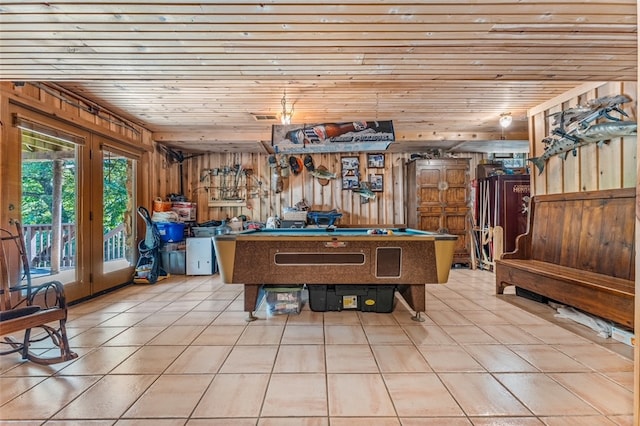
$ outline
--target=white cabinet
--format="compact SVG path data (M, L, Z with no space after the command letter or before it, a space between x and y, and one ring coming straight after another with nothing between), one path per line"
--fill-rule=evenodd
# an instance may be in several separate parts
M212 237L199 237L195 238L186 238L186 275L210 275L214 273L215 269L215 258Z

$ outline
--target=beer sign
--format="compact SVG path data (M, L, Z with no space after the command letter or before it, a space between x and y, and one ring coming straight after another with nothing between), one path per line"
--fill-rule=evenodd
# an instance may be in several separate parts
M272 145L276 153L303 153L379 151L386 150L391 143L395 141L395 136L392 121L358 121L354 122L323 123L304 125L272 125Z

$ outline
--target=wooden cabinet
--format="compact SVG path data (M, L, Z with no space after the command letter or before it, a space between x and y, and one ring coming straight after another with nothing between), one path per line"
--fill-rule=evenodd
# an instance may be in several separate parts
M407 196L406 200L407 210L407 224L410 228L447 233L458 236L458 240L452 263L471 264L470 237L471 237L470 194L469 159L459 158L451 159L427 159L412 161L407 164Z

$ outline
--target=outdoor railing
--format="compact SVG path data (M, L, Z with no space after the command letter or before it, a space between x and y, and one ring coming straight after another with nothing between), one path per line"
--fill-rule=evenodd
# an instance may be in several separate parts
M51 251L53 240L52 226L49 224L37 224L35 225L23 225L23 229L28 257L32 268L51 268ZM104 235L104 261L107 261L125 258L126 248L126 236L124 224L120 224L108 233ZM74 224L62 224L61 235L60 264L60 268L64 268L75 267L76 255L76 228Z

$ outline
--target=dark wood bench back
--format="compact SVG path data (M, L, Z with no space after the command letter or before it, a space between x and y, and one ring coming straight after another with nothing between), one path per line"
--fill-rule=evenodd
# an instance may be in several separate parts
M608 275L633 281L635 277L635 254L634 239L635 217L635 188L627 188L598 191L533 196L531 207L531 243L530 255L533 260L538 260L572 268Z

